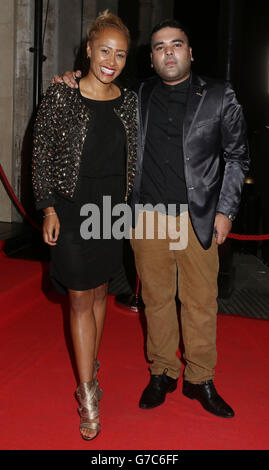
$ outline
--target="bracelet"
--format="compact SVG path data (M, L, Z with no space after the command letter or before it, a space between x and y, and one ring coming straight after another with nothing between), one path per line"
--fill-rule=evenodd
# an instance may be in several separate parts
M56 212L51 212L46 214L42 217L44 218L51 215L57 215Z

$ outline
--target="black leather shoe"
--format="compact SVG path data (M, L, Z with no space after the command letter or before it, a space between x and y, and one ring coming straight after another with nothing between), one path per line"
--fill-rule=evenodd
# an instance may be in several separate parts
M206 410L211 413L220 417L229 418L234 416L234 412L230 406L223 400L217 392L214 385L213 381L209 380L198 384L193 384L187 381L183 381L183 394L187 397L191 399L197 399Z
M166 375L166 368L163 373L164 374L158 375L151 375L150 381L148 385L145 389L142 395L139 403L139 407L143 409L151 409L156 407L162 404L165 400L166 393L171 393L176 390L177 384L177 379L174 379Z

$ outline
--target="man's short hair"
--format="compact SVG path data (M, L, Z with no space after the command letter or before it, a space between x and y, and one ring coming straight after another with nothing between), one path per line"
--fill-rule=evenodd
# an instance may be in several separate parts
M162 29L167 27L174 28L182 30L185 34L187 38L188 42L188 46L190 46L191 41L190 34L188 30L185 25L184 25L178 20L170 19L167 19L163 20L154 26L150 36L150 46L152 41L152 36L158 31Z

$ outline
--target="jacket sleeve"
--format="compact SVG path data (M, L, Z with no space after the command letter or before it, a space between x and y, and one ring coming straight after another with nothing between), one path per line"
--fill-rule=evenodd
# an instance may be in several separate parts
M38 111L34 128L33 152L32 165L32 179L36 208L39 210L53 205L55 201L53 189L54 185L54 164L57 140L56 133L58 119L57 118L57 103L60 92L60 85L50 85L43 99L42 100Z
M239 209L241 194L244 182L245 176L249 169L250 164L246 125L241 106L237 101L234 90L229 83L226 82L222 105L221 128L222 149L225 163L223 179L217 208L217 212L223 213L224 215L229 216L233 219L236 215Z

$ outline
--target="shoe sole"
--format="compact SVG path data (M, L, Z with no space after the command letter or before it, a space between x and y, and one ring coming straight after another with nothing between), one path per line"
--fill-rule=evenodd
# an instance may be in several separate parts
M142 409L152 409L157 407L161 405L165 402L165 397L164 400L161 402L153 406L143 405L145 404L139 404L139 408ZM177 384L173 385L170 385L172 386L168 389L166 393L172 393L176 390L177 386Z
M194 399L197 400L206 411L214 415L215 416L223 418L232 418L236 415L228 415L222 416L224 415L217 414L206 408L200 401L200 400L184 391L182 391L183 395L188 398L194 400Z

